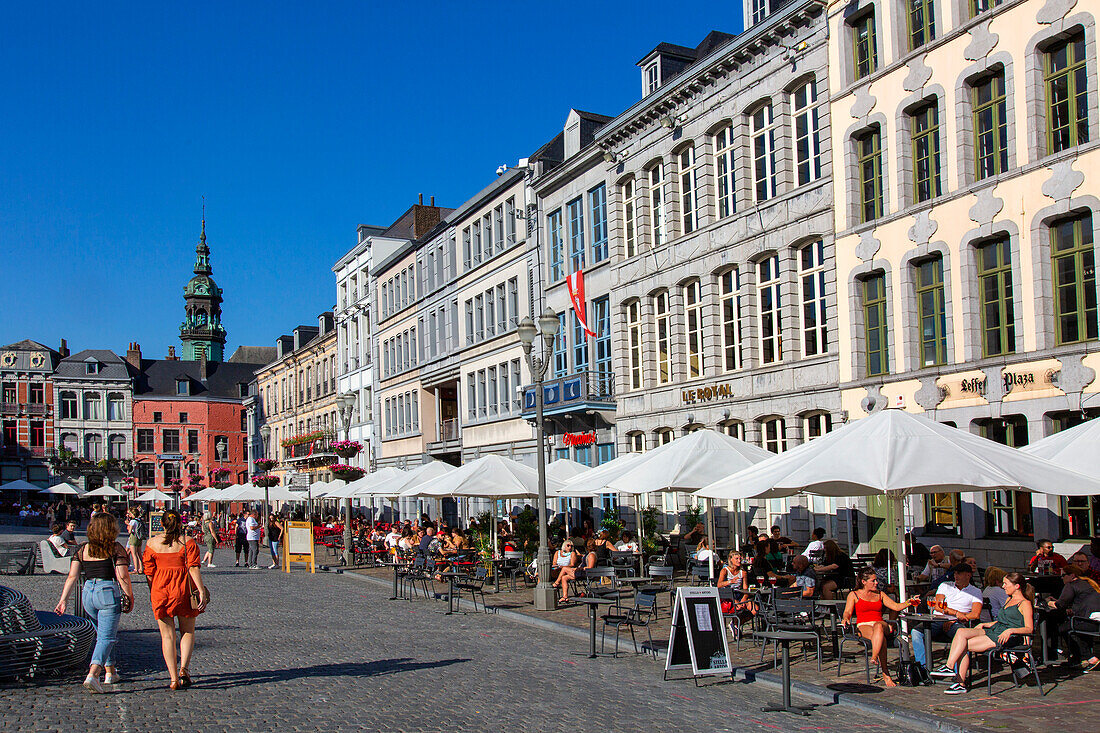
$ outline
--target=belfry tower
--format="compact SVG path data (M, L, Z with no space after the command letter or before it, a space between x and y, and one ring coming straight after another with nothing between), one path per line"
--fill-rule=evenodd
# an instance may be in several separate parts
M205 225L205 215L203 215L201 234L196 250L196 259L193 271L194 275L185 287L184 293L185 305L185 318L180 327L180 335L182 343L182 360L205 360L219 362L223 360L224 345L226 340L226 332L221 323L222 292L211 277L210 250L206 242Z

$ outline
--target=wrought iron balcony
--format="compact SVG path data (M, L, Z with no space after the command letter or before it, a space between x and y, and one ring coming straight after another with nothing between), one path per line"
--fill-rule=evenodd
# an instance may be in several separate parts
M19 415L19 404L14 402L4 402L0 404L0 414L5 415Z
M28 403L23 406L26 414L32 416L45 416L47 413L47 405L40 403Z
M547 414L567 412L577 409L615 409L614 373L607 371L586 370L564 376L545 380L543 386L544 409ZM535 388L533 384L524 388L522 416L529 417L535 414Z

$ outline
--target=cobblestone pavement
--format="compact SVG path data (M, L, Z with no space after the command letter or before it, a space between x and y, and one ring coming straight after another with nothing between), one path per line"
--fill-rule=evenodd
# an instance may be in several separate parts
M213 595L212 608L200 618L191 690L167 691L167 679L144 585L138 587L138 608L123 620L119 666L124 682L113 694L89 695L79 685L80 675L0 688L0 729L32 731L112 730L261 731L274 730L499 731L647 730L683 733L742 729L748 726L775 731L905 730L894 721L872 719L860 712L833 706L819 707L810 718L758 711L779 695L775 690L737 683L693 685L691 681L662 682L660 666L632 655L591 660L582 655L583 641L553 632L534 629L498 616L472 615L443 616L442 603L388 601L386 589L330 575L216 568L204 573ZM62 584L61 575L2 577L0 583L21 589L40 610L54 606Z

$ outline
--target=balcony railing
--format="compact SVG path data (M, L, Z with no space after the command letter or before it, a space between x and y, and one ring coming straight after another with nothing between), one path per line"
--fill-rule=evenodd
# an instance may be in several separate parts
M19 404L14 402L4 402L0 404L0 414L5 415L19 415Z
M459 440L459 421L455 418L441 420L439 427L439 441L445 441Z
M564 412L575 406L579 407L603 406L615 408L614 372L587 370L548 380L543 382L544 407L547 411ZM524 389L522 415L534 415L536 398L534 385L529 385Z
M27 415L36 416L44 416L47 412L47 405L40 403L30 403L24 405L24 409Z

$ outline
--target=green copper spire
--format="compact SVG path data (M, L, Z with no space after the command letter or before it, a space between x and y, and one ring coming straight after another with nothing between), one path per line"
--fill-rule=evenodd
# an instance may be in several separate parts
M182 359L187 360L197 360L204 358L209 361L222 361L224 357L224 346L226 339L226 332L220 321L221 313L222 292L211 277L210 250L206 242L205 223L205 205L204 201L200 238L196 250L196 258L193 277L184 288L185 310L185 320L179 325L182 344Z

